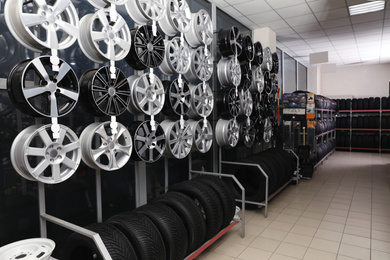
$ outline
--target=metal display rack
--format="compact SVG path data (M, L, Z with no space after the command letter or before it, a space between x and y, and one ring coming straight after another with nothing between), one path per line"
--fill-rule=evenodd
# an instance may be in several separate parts
M317 109L316 107L315 112L315 118L317 122L320 118L322 120L326 119L328 121L335 122L336 118L335 119L336 112L335 110L329 109ZM322 143L325 143L331 140L336 138L336 129L331 129L333 130L326 131L315 136L315 139L313 143L317 146L318 142ZM314 169L323 164L324 161L331 155L335 152L335 149L332 149L320 160L314 165Z

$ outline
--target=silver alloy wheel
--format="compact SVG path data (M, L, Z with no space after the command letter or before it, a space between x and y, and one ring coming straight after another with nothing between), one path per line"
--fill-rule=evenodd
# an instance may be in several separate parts
M263 140L267 143L269 143L271 140L273 134L271 120L268 118L266 118L264 123L264 127Z
M271 71L272 69L272 55L271 51L269 47L267 47L263 49L263 61L261 65L262 70L265 71Z
M133 144L134 150L132 154L132 158L143 161L151 163L156 162L162 155L165 149L166 143L166 138L163 130L160 124L155 121L155 130L152 129L150 121L146 121L142 122L135 122L130 128L131 133L133 136Z
M132 101L130 103L128 108L130 112L136 115L143 113L147 115L157 115L162 109L164 105L165 99L165 93L163 85L160 79L154 74L154 82L152 82L149 72L139 76L133 75L128 78L130 84L130 88Z
M227 102L229 112L231 116L236 117L240 115L241 107L241 102L238 94L235 88L231 88L228 93Z
M116 129L117 133L112 133L111 122L108 121L103 123L94 123L86 127L80 135L80 141L82 152L82 160L90 167L96 169L101 169L107 171L111 171L120 169L127 163L130 158L132 150L132 139L130 134L126 127L119 123L117 123Z
M184 75L188 81L193 82L195 82L199 80L202 81L208 81L211 77L213 73L213 63L214 59L209 49L206 50L204 46L201 46L196 49L192 49L191 52L191 58L190 67L189 69Z
M167 75L178 74L183 74L187 72L190 67L191 58L190 55L190 50L188 46L185 42L181 43L180 37L174 37L173 39L165 41L165 55L164 59L159 68L163 73Z
M171 109L178 115L186 115L191 106L191 93L190 89L188 85L185 81L183 81L183 85L181 88L179 85L178 79L175 79L170 85L168 90L168 94L169 102Z
M191 24L191 12L189 6L185 0L167 0L167 12L165 16L159 21L160 28L165 34L169 36L173 36L178 33L183 33L187 32L190 28Z
M86 56L93 61L99 63L110 61L118 61L124 59L130 51L131 45L131 34L126 22L118 13L116 20L111 20L109 9L100 9L94 14L88 14L83 17L80 22L80 33L78 41L81 49Z
M59 72L53 72L49 56L43 56L30 60L24 61L13 68L9 75L7 82L8 93L14 104L20 108L24 112L34 116L57 117L63 116L70 112L75 106L79 97L79 86L77 76L70 66L62 60L60 60L59 67Z
M224 147L234 147L237 145L239 138L239 127L236 118L228 120L223 119L219 119L217 122L215 130L216 141L219 146Z
M253 146L255 142L256 136L256 131L254 122L248 118L244 118L239 124L240 130L240 139L245 146L249 148Z
M24 46L36 52L48 51L50 49L64 49L70 47L76 40L78 36L79 24L79 20L77 12L71 1L72 0L57 0L54 5L49 5L47 1L37 0L10 0L5 3L4 15L7 25L13 36Z
M18 259L22 259L26 260L31 259L48 260L53 259L50 257L55 248L55 243L53 240L45 238L33 238L31 239L26 239L22 240L0 247L0 259L14 260Z
M111 5L109 4L116 5L123 5L129 0L88 0L89 3L96 8L100 9L103 8L107 7L107 5Z
M198 151L202 153L204 153L208 152L211 148L213 141L213 130L211 125L209 121L205 120L207 121L207 123L205 127L204 120L205 119L198 120L198 121L190 119L188 122L191 127L191 129L193 137L193 143L192 150L194 151Z
M250 89L251 91L256 92L262 93L264 90L264 76L262 70L260 66L256 66L258 67L252 67L252 83Z
M158 21L162 19L166 14L166 0L128 0L125 5L127 11L130 16L137 24L144 25L150 21Z
M241 68L240 64L237 59L237 58L233 57L231 58L224 58L220 59L217 66L218 74L218 78L221 85L225 87L234 86L236 87L240 84L242 75L241 72Z
M190 85L191 95L192 99L191 106L187 114L191 118L204 117L208 117L212 112L214 105L214 99L212 90L209 85L210 84L205 83L201 83L197 85ZM206 88L204 92L203 85L204 84L206 84Z
M193 137L190 125L185 120L182 128L180 124L180 120L174 122L170 120L164 120L161 124L161 126L164 130L165 135L167 140L166 141L166 146L163 155L167 157L172 157L178 159L182 159L186 157L191 151L193 143Z
M81 158L81 152L80 143L75 133L68 127L60 125L59 139L52 139L51 124L47 125L32 125L22 131L15 139L11 147L11 161L16 172L26 179L33 180L49 184L55 184L65 181L73 175L79 166Z
M185 37L188 43L191 47L197 47L197 46L202 44L206 45L210 45L212 43L213 39L213 26L211 18L207 11L203 9L200 9L197 13L193 13L192 16L191 26L189 31L185 33Z
M240 114L245 116L248 117L252 114L253 108L253 100L252 95L249 90L244 91L242 88L239 92L240 101L241 109L241 113Z

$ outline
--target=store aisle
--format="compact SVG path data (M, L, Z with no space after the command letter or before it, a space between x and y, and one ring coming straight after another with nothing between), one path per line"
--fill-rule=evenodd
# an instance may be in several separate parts
M390 260L390 154L346 152L336 152L315 171L312 180L302 180L298 186L289 186L269 203L269 218L264 218L263 209L246 211L246 237L241 239L241 225L238 224L197 258L204 260L261 260L265 259L278 260L292 259L327 260L336 259L340 260L355 259Z

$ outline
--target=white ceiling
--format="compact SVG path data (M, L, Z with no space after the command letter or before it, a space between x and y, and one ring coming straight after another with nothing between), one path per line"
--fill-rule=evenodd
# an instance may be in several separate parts
M354 16L349 16L348 7L350 5L368 2L364 0L210 0L223 10L250 28L255 29L269 26L277 34L277 46L296 59L306 65L309 64L309 53L329 51L329 63L335 63L340 66L348 65L390 63L390 4L386 2L384 11Z

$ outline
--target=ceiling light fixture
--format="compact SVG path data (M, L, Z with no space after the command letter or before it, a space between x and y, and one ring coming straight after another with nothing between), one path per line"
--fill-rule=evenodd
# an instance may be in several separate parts
M349 6L349 12L351 16L354 15L356 15L368 13L379 11L384 9L385 1L381 0L383 1L371 1L367 3L360 4Z

